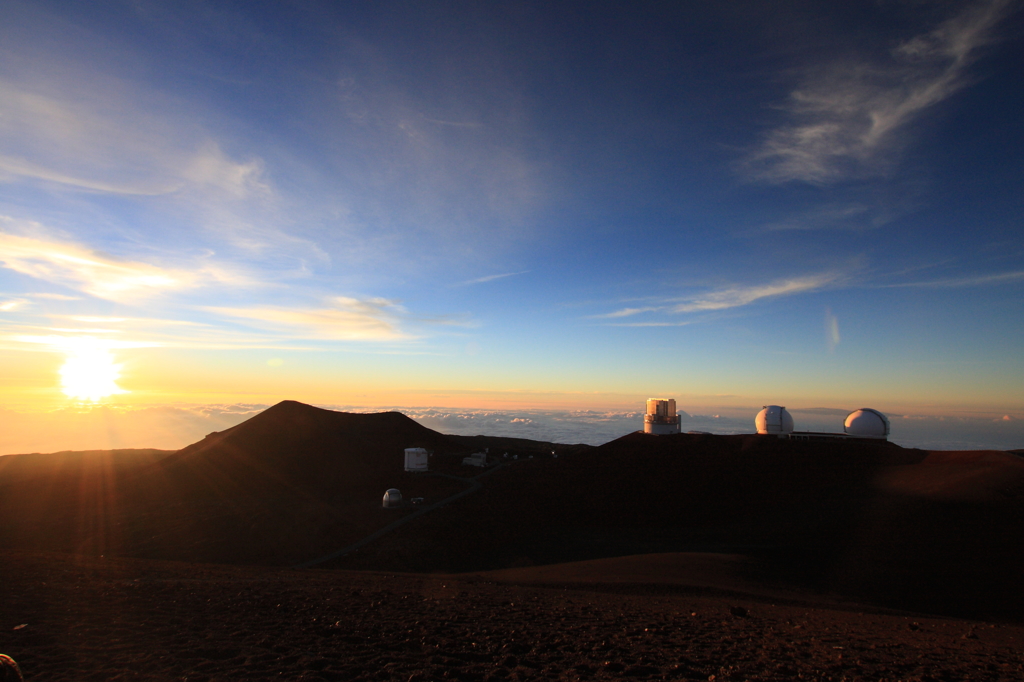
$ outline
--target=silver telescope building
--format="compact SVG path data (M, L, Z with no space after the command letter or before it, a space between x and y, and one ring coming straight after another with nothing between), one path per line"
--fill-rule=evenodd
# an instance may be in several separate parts
M644 421L644 433L659 435L680 433L680 417L676 411L676 399L647 399L647 410Z

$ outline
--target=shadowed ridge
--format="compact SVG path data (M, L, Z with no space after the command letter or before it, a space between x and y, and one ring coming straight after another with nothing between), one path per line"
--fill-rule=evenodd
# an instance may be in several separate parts
M655 436L634 432L604 445L583 452L524 461L488 481L484 495L464 499L377 546L348 559L346 566L389 570L448 571L487 570L521 564L556 563L638 553L708 551L707 547L755 549L798 546L814 553L818 567L829 558L821 556L826 547L833 557L842 550L842 538L864 506L878 494L872 481L880 469L923 461L927 453L890 446L792 441L748 435L727 436L683 434ZM457 548L446 541L454 524L461 530ZM794 563L811 564L798 556Z
M652 435L637 431L628 434L600 446L595 452L627 454L632 453L648 453L685 452L713 456L742 454L744 458L766 456L812 455L817 460L835 458L839 461L857 462L863 464L888 465L915 464L924 460L929 453L922 450L904 448L894 443L886 441L841 440L829 441L802 441L779 438L772 435L747 434L727 435L705 434L678 434Z
M1024 576L1015 539L1024 533L1024 462L1014 455L998 452L931 452L857 441L798 441L751 435L724 436L684 434L653 436L635 432L582 454L529 460L488 479L483 493L457 501L336 563L341 568L458 573L656 553L697 553L738 554L751 558L745 578L759 585L818 589L892 607L973 616L1020 618L1024 602L1019 586ZM457 526L459 542L449 540Z

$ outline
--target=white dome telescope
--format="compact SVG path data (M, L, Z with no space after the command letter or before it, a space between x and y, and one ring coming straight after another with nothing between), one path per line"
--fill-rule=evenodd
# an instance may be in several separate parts
M867 408L863 408L850 413L845 419L844 432L852 437L886 439L890 432L890 423L886 416L877 410Z
M783 406L769 405L763 408L757 415L755 419L755 425L759 434L785 434L792 433L794 429L794 422L790 413Z
M402 506L402 494L398 489L392 488L386 491L383 497L383 508L394 508Z

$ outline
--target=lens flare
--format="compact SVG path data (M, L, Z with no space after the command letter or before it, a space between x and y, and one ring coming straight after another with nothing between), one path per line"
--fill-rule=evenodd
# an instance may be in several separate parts
M82 339L66 350L67 358L60 371L62 389L67 397L78 400L97 402L108 396L127 392L116 384L120 374L120 366L116 364L110 351L94 341Z

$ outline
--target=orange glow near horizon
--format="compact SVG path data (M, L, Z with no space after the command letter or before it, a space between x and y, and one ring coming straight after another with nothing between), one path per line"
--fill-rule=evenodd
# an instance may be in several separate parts
M1019 417L1011 396L965 384L954 399L937 389L924 397L916 387L845 385L846 391L805 386L796 381L762 379L748 384L730 375L717 383L702 376L679 386L663 379L645 388L643 381L609 380L606 390L594 390L593 382L586 382L586 390L561 390L546 377L523 377L516 383L503 376L491 389L485 376L475 381L391 371L361 372L349 365L333 365L317 355L307 359L297 353L274 363L279 354L250 352L229 355L160 347L154 342L82 334L15 337L22 347L0 355L0 408L29 412L107 406L129 409L155 405L242 404L271 405L286 399L317 405L371 409L425 408L517 410L575 410L643 411L647 397L674 397L680 410L693 414L746 415L766 404L783 404L791 409L810 408L854 409L867 405L891 415ZM574 377L566 384L584 385Z

